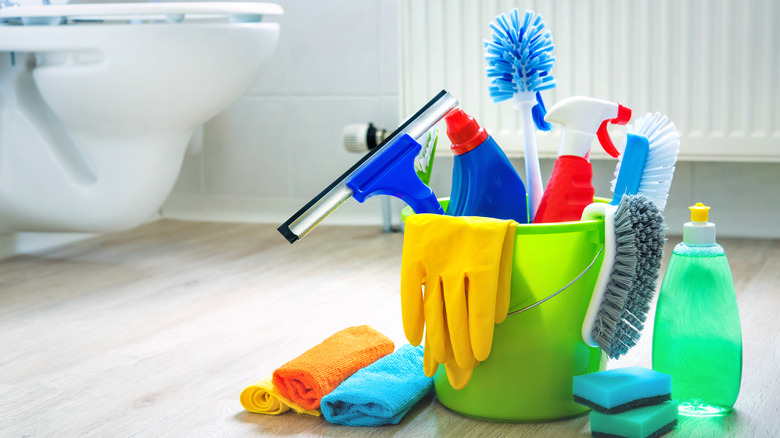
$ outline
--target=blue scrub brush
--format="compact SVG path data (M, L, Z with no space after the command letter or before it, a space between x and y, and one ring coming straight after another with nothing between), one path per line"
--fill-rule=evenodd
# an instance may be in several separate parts
M665 206L672 180L680 145L679 134L667 117L659 113L645 115L627 127L626 147L620 157L612 187L614 195L610 204L594 203L585 208L582 219L597 219L603 216L605 223L605 255L583 325L583 340L590 345L600 347L612 358L618 358L635 345L639 338L654 295L663 252L665 226L661 212Z
M539 130L550 130L550 125L544 122L545 108L539 92L557 86L551 71L555 62L552 52L554 45L550 31L546 28L541 16L530 10L521 19L518 8L507 14L500 14L494 23L489 24L493 31L493 41L485 41L487 65L487 75L491 82L489 93L494 104L512 98L515 108L521 110L522 114L529 213L529 222L532 222L542 197L543 188L533 128L534 123Z
M611 187L615 197L612 204L616 206L622 195L640 193L644 194L657 206L660 211L664 210L671 184L680 147L680 136L673 123L663 114L657 112L647 114L639 119L633 124L627 126L627 141L625 149L620 156L615 172L615 178L612 182Z

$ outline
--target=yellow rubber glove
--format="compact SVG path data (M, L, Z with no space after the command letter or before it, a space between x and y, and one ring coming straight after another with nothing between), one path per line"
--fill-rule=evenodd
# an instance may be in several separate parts
M407 217L402 260L401 289L402 312L405 333L411 345L419 345L425 332L424 366L426 375L432 376L440 364L445 364L450 382L457 389L463 388L470 378L472 370L478 362L487 359L491 349L494 325L503 321L508 313L511 281L511 268L516 222L482 217L457 217L429 214L418 214Z

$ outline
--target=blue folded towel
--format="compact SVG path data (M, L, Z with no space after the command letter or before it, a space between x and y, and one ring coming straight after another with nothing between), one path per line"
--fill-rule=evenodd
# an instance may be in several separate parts
M407 345L401 347L395 352L380 359L355 373L344 381L333 391L322 398L320 407L325 418L330 423L353 426L379 426L389 424L398 424L407 412L423 397L430 392L433 386L433 380L425 375L423 369L423 348Z

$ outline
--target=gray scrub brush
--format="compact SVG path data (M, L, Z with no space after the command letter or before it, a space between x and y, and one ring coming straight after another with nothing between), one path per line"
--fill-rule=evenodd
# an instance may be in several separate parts
M665 241L663 218L659 210L651 200L642 194L623 195L617 208L603 203L595 203L588 206L583 213L583 219L597 219L603 217L605 222L605 253L602 265L583 325L583 339L588 345L600 347L610 358L619 358L635 345L643 329L650 303L654 295Z

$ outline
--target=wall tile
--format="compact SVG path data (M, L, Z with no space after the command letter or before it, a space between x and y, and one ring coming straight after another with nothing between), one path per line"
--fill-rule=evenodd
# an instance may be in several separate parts
M396 96L399 92L399 32L398 28L399 24L399 0L379 0L378 28L379 32L379 80L380 92L384 95L391 94Z
M284 31L289 39L289 45L284 48L289 51L288 80L288 92L299 95L348 94L374 94L379 92L379 40L377 27L378 1L352 0L333 0L329 1L296 1L284 2L286 18Z
M712 207L709 218L718 225L718 230L744 229L744 235L757 237L777 235L777 226L780 222L780 192L776 191L780 180L780 163L710 163L704 162L692 164L692 196L689 202L702 202Z
M379 126L390 130L391 133L394 130L400 125L399 114L399 99L397 95L392 97L380 96L380 114L375 122Z
M359 155L345 151L342 142L341 133L344 126L348 124L380 120L383 109L381 99L377 97L303 97L290 100L290 112L292 116L289 140L289 146L292 153L292 192L295 197L313 197L355 163L359 159Z
M181 170L172 192L184 194L202 194L203 190L203 174L202 169L203 161L203 157L202 153L194 154L186 153Z
M290 151L290 144L288 140L288 128L291 117L289 109L289 99L284 97L250 97L242 98L223 113L208 123L205 132L205 192L210 195L272 197L286 197L291 194L289 161Z

